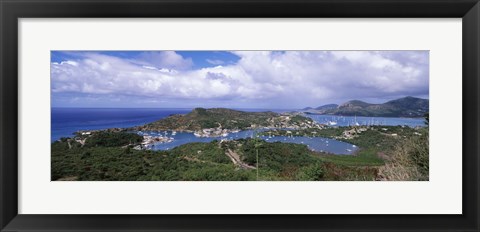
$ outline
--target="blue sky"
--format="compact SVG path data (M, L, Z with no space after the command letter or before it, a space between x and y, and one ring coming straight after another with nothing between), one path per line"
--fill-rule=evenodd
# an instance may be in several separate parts
M192 69L197 69L210 67L214 67L220 65L225 65L234 64L241 58L230 52L220 51L176 51L176 53L188 60L188 59L192 59ZM95 53L131 60L135 59L140 58L146 54L144 53L157 53L157 51L99 51ZM63 61L71 60L77 58L78 58L78 53L82 53L82 51L72 51L68 52L56 51L51 51L51 61L59 63Z
M246 108L295 109L309 106L314 107L331 103L340 103L354 99L363 100L368 102L379 103L405 96L428 98L429 90L429 51L51 51L51 81L52 107L115 107L140 108L144 107L165 108L219 107Z

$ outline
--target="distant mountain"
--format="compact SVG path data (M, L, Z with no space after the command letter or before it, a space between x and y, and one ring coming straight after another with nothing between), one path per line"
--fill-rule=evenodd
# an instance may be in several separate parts
M352 100L347 102L346 102L340 105L338 108L363 108L368 107L374 104L367 103L359 100Z
M301 111L308 114L321 114L328 110L337 108L339 106L336 104L329 104L321 106L315 108L309 107L303 108Z
M352 100L344 103L336 107L333 107L334 104L331 104L332 107L325 109L317 110L313 111L309 111L309 113L325 114L332 115L354 116L355 115L359 116L392 117L423 117L429 110L429 100L425 99L417 98L408 96L403 98L398 99L389 101L382 104L373 104L357 100Z
M390 101L385 103L385 105L389 105L400 108L406 109L410 109L414 108L423 109L427 111L428 111L429 107L429 103L428 99L424 99L412 97L408 96L409 97L406 97Z
M338 105L336 104L329 104L321 106L320 106L314 109L316 110L320 110L324 111L325 110L334 109L338 107Z

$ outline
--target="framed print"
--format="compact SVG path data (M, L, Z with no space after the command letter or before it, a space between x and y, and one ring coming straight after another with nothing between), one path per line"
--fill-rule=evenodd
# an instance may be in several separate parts
M6 1L1 1L1 154L1 231L100 230L154 231L217 230L263 231L268 230L291 231L379 230L394 231L478 231L478 176L479 32L479 6L477 1L308 1L125 1Z

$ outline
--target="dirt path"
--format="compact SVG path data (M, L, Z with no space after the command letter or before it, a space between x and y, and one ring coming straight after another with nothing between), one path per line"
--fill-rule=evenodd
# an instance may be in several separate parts
M82 140L78 140L78 141L81 145L81 147L84 147L85 143L87 138L86 138Z
M245 163L241 161L240 156L235 152L230 149L228 149L225 154L231 159L233 163L241 168L246 169L256 169L256 168Z

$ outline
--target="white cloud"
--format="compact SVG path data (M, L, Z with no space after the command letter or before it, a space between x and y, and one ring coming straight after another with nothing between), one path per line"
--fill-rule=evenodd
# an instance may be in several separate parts
M51 64L52 91L56 93L67 92L93 94L114 94L142 96L152 98L230 100L234 102L242 100L263 101L288 105L299 104L316 106L322 102L334 99L347 99L410 95L428 95L428 52L365 52L325 51L299 52L295 51L279 52L249 52L233 52L241 58L236 64L193 70L187 70L193 63L191 59L186 59L174 52L155 52L142 54L138 60L129 60L116 57L92 53L84 53L79 59Z
M191 68L193 65L193 61L190 59L185 59L174 51L155 51L151 52L144 52L137 57L133 62L136 62L150 67L154 67L160 69L172 69L183 70Z

